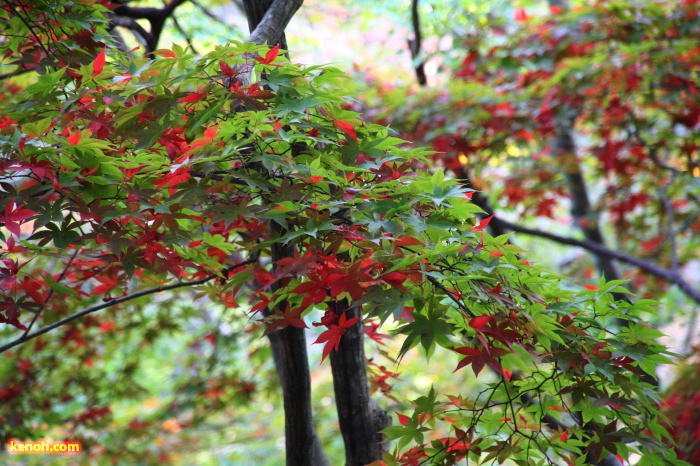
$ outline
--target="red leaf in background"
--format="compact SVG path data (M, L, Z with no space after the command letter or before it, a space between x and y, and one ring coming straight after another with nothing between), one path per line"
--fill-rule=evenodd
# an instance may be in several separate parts
M387 339L391 338L389 335L381 334L377 332L379 328L379 324L375 322L370 322L364 326L364 334L382 346L387 346L380 340Z
M277 45L268 51L264 59L260 57L255 57L255 60L262 64L270 64L278 57L280 47L278 43Z
M24 251L25 248L22 245L16 246L14 236L11 236L7 239L6 244L6 248L7 252L12 253L16 253Z
M209 94L206 93L190 93L190 94L178 100L180 102L192 103L201 101L202 100Z
M384 275L381 280L393 287L398 287L402 286L405 281L409 278L407 275L397 272L391 272Z
M483 231L488 225L491 220L494 216L496 214L492 214L492 215L484 219L477 225L469 229L471 230L468 231Z
M583 287L585 288L593 291L597 291L600 289L597 286L593 285L587 285Z
M22 209L23 206L15 206L15 202L9 202L6 207L4 214L0 214L0 223L3 223L5 227L13 234L18 237L20 237L20 227L21 223L36 214L36 212L26 209Z
M82 134L81 130L76 130L68 136L67 141L70 144L75 146L81 139L82 135Z
M353 318L346 321L346 315L345 313L340 316L337 324L331 324L327 330L321 334L317 340L313 343L320 343L327 342L323 350L322 361L330 354L331 349L337 350L340 340L347 329L361 319L359 318Z
M164 58L177 58L177 56L174 51L173 51L169 49L160 49L153 52L153 53L160 56Z
M112 290L118 284L117 280L111 277L102 275L100 276L96 276L95 279L103 284L98 286L94 289L92 294L103 294L108 292Z
M190 167L182 166L177 169L155 180L151 181L151 183L156 185L158 189L162 189L165 187L170 187L175 186L190 179L192 177L188 171ZM175 191L170 188L169 193L171 194Z
M98 325L99 328L104 331L108 331L112 330L117 326L112 322L106 322Z
M103 70L105 64L106 52L106 46L98 54L95 59L93 63L93 73L91 77L93 78L101 74Z
M23 290L27 296L37 303L41 305L45 305L45 299L44 293L41 292L42 288L46 285L44 281L31 279L29 276L25 276L20 285Z
M341 120L334 120L334 126L339 129L347 133L350 137L356 141L357 141L356 131L355 130L352 124L349 123Z
M3 128L10 125L15 125L19 122L11 120L9 117L5 116L4 116L0 118L0 128Z
M518 8L514 10L514 17L515 21L520 22L526 22L529 20L529 16L524 8Z
M560 14L564 11L563 10L560 6L554 5L555 6L550 6L550 13L554 15Z

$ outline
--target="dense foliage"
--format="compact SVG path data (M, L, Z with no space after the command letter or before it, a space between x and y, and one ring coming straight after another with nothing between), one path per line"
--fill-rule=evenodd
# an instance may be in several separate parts
M258 337L295 328L320 327L324 359L339 352L349 328L363 326L370 337L381 342L380 323L401 343L396 359L419 347L427 356L451 361L455 380L475 377L480 389L442 393L439 386L410 401L396 391L389 394L407 410L385 432L393 445L386 464L451 464L464 458L482 463L585 464L613 455L642 455L638 464L680 464L667 445L669 437L661 422L654 387L639 379L667 361L664 347L654 340L661 334L644 323L654 312L653 301L614 301L612 293L625 293L619 280L570 290L549 270L526 261L526 251L486 232L490 219L471 200L475 191L428 167L438 157L446 169L456 171L469 159L475 169L486 163L486 146L500 140L504 149L535 147L534 136L547 131L535 121L515 117L542 88L546 105L576 95L554 85L505 93L476 78L444 93L461 110L474 112L472 127L446 120L452 113L421 103L433 118L443 113L439 136L424 124L419 131L447 155L415 148L349 109L349 78L336 68L290 64L278 49L233 41L199 57L178 46L154 51L155 60L118 50L99 5L44 0L2 8L5 61L36 72L2 81L0 136L0 216L3 253L0 277L6 356L1 367L0 437L30 439L55 434L82 441L90 453L85 462L136 461L142 464L172 461L181 439L198 441L197 430L237 414L230 408L259 394L260 362L268 355ZM147 414L117 412L131 400L150 394L134 383L135 374L154 370L173 354L148 349L171 332L191 329L196 333L181 357L182 375L168 391L170 401ZM550 157L517 158L525 173L548 177L541 193L555 193L556 170ZM547 214L536 186L531 196L512 195L511 205ZM373 384L388 394L391 371L378 367ZM586 109L590 113L633 104L620 97ZM613 130L590 135L609 147L620 134ZM462 76L474 76L475 57L465 60ZM567 77L554 70L538 82L561 81ZM670 129L653 135L667 141L680 135ZM638 220L635 213L619 218L620 228ZM620 173L618 165L603 166L609 179ZM676 158L663 162L682 178ZM34 338L35 325L56 331ZM509 69L501 65L493 79L504 79ZM528 187L525 177L504 185ZM440 105L446 100L432 96L428 102ZM696 224L690 211L681 220ZM647 171L662 177L668 170Z

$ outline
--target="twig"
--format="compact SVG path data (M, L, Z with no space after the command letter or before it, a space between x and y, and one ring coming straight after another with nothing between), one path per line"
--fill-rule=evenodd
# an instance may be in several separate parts
M25 69L21 68L19 68L14 71L0 75L0 80L2 80L13 77L17 76L22 75L29 72L36 71L36 69L34 68Z
M49 291L43 305L41 306L35 314L32 320L25 331L22 337L26 337L29 333L43 310L45 309L46 305L53 295L54 291L52 287ZM74 252L68 261L60 274L58 278L55 282L57 283L61 281L65 276L69 268L72 264L76 257L80 249L76 248Z
M657 148L649 144L641 134L639 126L639 121L636 117L632 111L628 112L629 117L632 122L632 133L639 143L647 149L649 153L649 157L654 164L656 166L662 169L670 171L675 174L678 173L678 170L661 162L658 156L657 152Z
M454 302L465 312L472 318L476 317L476 315L461 301L454 296L452 292L451 292L443 285L436 279L428 276L428 280L436 287L445 292L448 297Z
M215 21L225 25L229 25L227 22L215 15L208 9L195 0L190 0L190 2L202 11L204 15ZM243 10L242 4L240 4L234 0L232 0L232 3L235 3L237 7L239 7L242 12Z
M659 195L664 205L665 211L666 209L668 234L670 243L671 255L671 270L677 272L678 270L678 258L674 222L674 217L672 205L666 193L667 188L671 185L675 177L675 173L673 173L669 180L665 185L658 188Z
M78 319L87 315L106 308L141 297L163 291L167 291L180 288L200 285L220 276L219 274L212 274L202 279L188 282L181 282L170 285L153 288L144 290L120 297L98 305L92 306L69 316L54 323L46 326L29 335L25 335L7 344L0 347L0 353L12 348L46 333L74 320ZM239 267L257 262L257 258L247 260L237 263L222 270L221 273L227 273Z
M194 54L199 55L200 55L196 50L194 47L193 40L180 24L175 15L173 14L171 17L172 21L176 28L183 36L188 44L188 45Z

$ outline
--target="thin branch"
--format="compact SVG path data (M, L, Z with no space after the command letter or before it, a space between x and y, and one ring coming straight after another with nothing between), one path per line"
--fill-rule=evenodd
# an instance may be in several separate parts
M137 292L118 298L113 299L104 303L90 307L71 315L52 324L46 326L29 335L25 335L7 344L0 347L0 353L5 351L53 330L67 323L103 309L138 298L163 291L167 291L179 288L195 286L203 284L220 276L220 274L212 274L202 279L188 282L181 282L170 285L153 288ZM222 270L221 273L227 273L239 267L257 262L258 257L237 263Z
M603 255L622 262L638 267L648 273L676 285L686 294L697 303L700 304L700 291L695 289L686 281L681 276L677 271L667 269L648 262L642 259L632 256L619 251L609 249L598 243L590 241L583 241L521 226L496 217L494 217L491 223L496 221L506 228L513 231L549 239L558 243L581 247L596 254Z
M176 28L182 35L185 39L189 47L194 54L200 55L194 47L193 41L189 34L185 30L180 24L175 15L173 14L171 18Z
M418 6L419 0L412 0L411 11L413 30L414 28L414 38L408 41L409 48L414 65L417 80L420 86L427 86L427 78L425 72L425 62L422 60L415 64L420 57L420 54L422 39L420 24L419 10Z
M39 46L44 52L47 58L51 56L48 50L41 41L34 31L32 25L23 16L19 14L19 12L15 10L14 5L10 4L8 0L2 0L10 9L20 20L27 28L30 33L34 38Z
M36 68L22 69L24 68L19 68L14 71L3 74L0 75L0 80L2 80L21 75L26 74L26 73L36 71Z
M46 305L53 295L54 291L52 287L48 293L43 305L41 306L35 314L32 320L25 331L22 337L26 337L29 333L43 310L45 309ZM80 250L77 247L74 252L66 264L61 273L55 282L57 283L63 280L69 268L72 264Z
M671 253L671 271L678 272L678 259L675 229L674 224L674 215L672 205L666 193L667 190L674 180L675 177L673 173L666 185L659 187L658 191L666 212L667 218L667 224Z
M473 318L477 316L461 301L454 296L452 292L451 292L443 285L436 279L428 276L428 280L436 287L443 291L451 300L457 304L460 309L461 309L471 317Z
M150 35L151 34L142 27L137 21L131 18L122 17L114 15L110 15L110 22L116 26L124 27L130 30L142 39L138 42L140 42L145 46L148 42Z
M678 170L663 163L658 157L657 148L648 143L648 142L641 134L639 125L639 121L631 110L628 115L632 123L631 125L632 135L636 138L638 142L648 150L649 156L654 165L664 170L667 170L675 174L678 173Z
M196 0L190 0L190 3L194 4L198 8L204 13L204 15L215 21L225 25L229 25L228 23L220 18L214 14L208 9L202 5ZM235 4L241 9L239 10L244 11L242 5L232 0L232 3L237 3Z

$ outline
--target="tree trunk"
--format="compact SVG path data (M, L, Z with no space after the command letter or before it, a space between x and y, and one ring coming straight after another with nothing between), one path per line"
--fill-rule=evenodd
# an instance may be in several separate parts
M358 307L349 308L346 300L333 302L332 310L339 316L345 313L347 319L359 317L359 321L347 329L340 342L337 351L331 351L330 356L338 417L345 447L346 459L346 466L363 466L378 460L382 459L382 447L385 436L378 432L391 425L391 419L384 410L377 405L370 395L364 346L364 329L361 311Z

